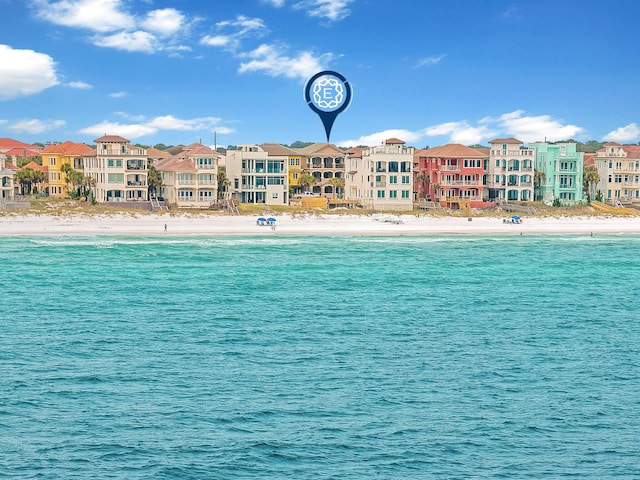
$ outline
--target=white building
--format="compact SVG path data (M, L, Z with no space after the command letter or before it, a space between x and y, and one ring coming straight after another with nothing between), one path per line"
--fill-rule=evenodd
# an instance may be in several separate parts
M413 210L413 167L414 147L405 147L405 142L396 138L392 138L384 141L381 146L350 150L347 158L346 171L345 192L347 200L358 201L363 207L378 210L407 211Z
M511 201L534 201L534 171L535 153L532 147L522 146L522 142L514 138L499 138L489 141L491 145L488 164L485 170L486 177L484 197L489 200L501 199Z

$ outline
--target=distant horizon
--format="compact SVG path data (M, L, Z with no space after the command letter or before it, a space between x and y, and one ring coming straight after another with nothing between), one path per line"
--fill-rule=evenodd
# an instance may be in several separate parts
M27 143L66 139L85 144L106 132L123 136L135 143L185 145L195 142L222 145L276 143L288 145L302 139L325 139L322 123L303 101L304 81L323 69L335 70L345 76L354 90L351 106L337 117L330 139L335 146L378 145L386 138L397 137L412 145L483 144L495 137L514 137L528 143L544 139L636 143L640 141L637 50L640 45L640 34L635 20L640 17L640 3L621 0L603 3L597 0L531 1L494 0L487 6L473 0L437 0L421 3L385 0L237 0L233 2L178 4L171 0L1 0L5 20L0 37L0 137L18 138Z

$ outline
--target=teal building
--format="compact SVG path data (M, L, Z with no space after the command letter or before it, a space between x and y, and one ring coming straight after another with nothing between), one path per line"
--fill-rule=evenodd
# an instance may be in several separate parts
M557 199L563 204L571 204L580 203L584 200L583 187L583 176L584 154L576 150L577 144L572 142L562 143L545 143L541 142L528 145L534 149L535 159L534 167L535 171L535 199L547 202L552 202Z

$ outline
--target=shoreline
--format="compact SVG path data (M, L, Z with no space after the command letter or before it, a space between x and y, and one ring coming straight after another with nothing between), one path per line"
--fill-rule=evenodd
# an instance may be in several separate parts
M640 234L640 217L595 216L523 217L523 224L503 223L503 217L470 217L471 221L466 217L389 214L359 215L311 214L304 216L286 214L276 215L276 228L256 225L256 215L219 215L167 214L147 215L115 213L94 215L78 214L13 214L0 216L0 237L62 235L71 236L94 235L109 236L122 235L145 236L207 235L212 236L239 235L261 236L276 235L478 235L611 234Z

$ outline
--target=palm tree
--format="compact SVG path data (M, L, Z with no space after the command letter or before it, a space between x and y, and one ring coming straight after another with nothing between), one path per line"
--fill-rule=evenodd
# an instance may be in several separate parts
M304 187L307 187L306 190L309 190L309 187L317 183L317 181L316 177L312 175L307 173L303 173L303 174L299 176L298 181L299 184Z
M594 190L596 185L600 179L600 176L597 169L595 165L588 165L584 167L583 176L583 188L588 198L589 203L595 196Z
M345 179L343 178L338 177L334 177L330 179L329 179L327 183L333 186L333 198L335 198L338 188L340 188L344 189L345 183Z
M421 173L416 176L416 180L419 191L419 195L423 198L424 198L424 183L427 179L427 175L423 172L424 173Z
M218 199L223 199L228 189L231 185L231 180L226 176L226 167L220 167L218 171L217 179L218 185Z
M46 182L47 178L47 174L45 172L28 168L24 168L17 171L15 175L15 178L21 186L21 190L22 194L29 194L33 193L35 186Z
M148 169L147 181L148 189L148 194L150 198L157 194L161 190L162 184L162 178L160 174L152 164Z

